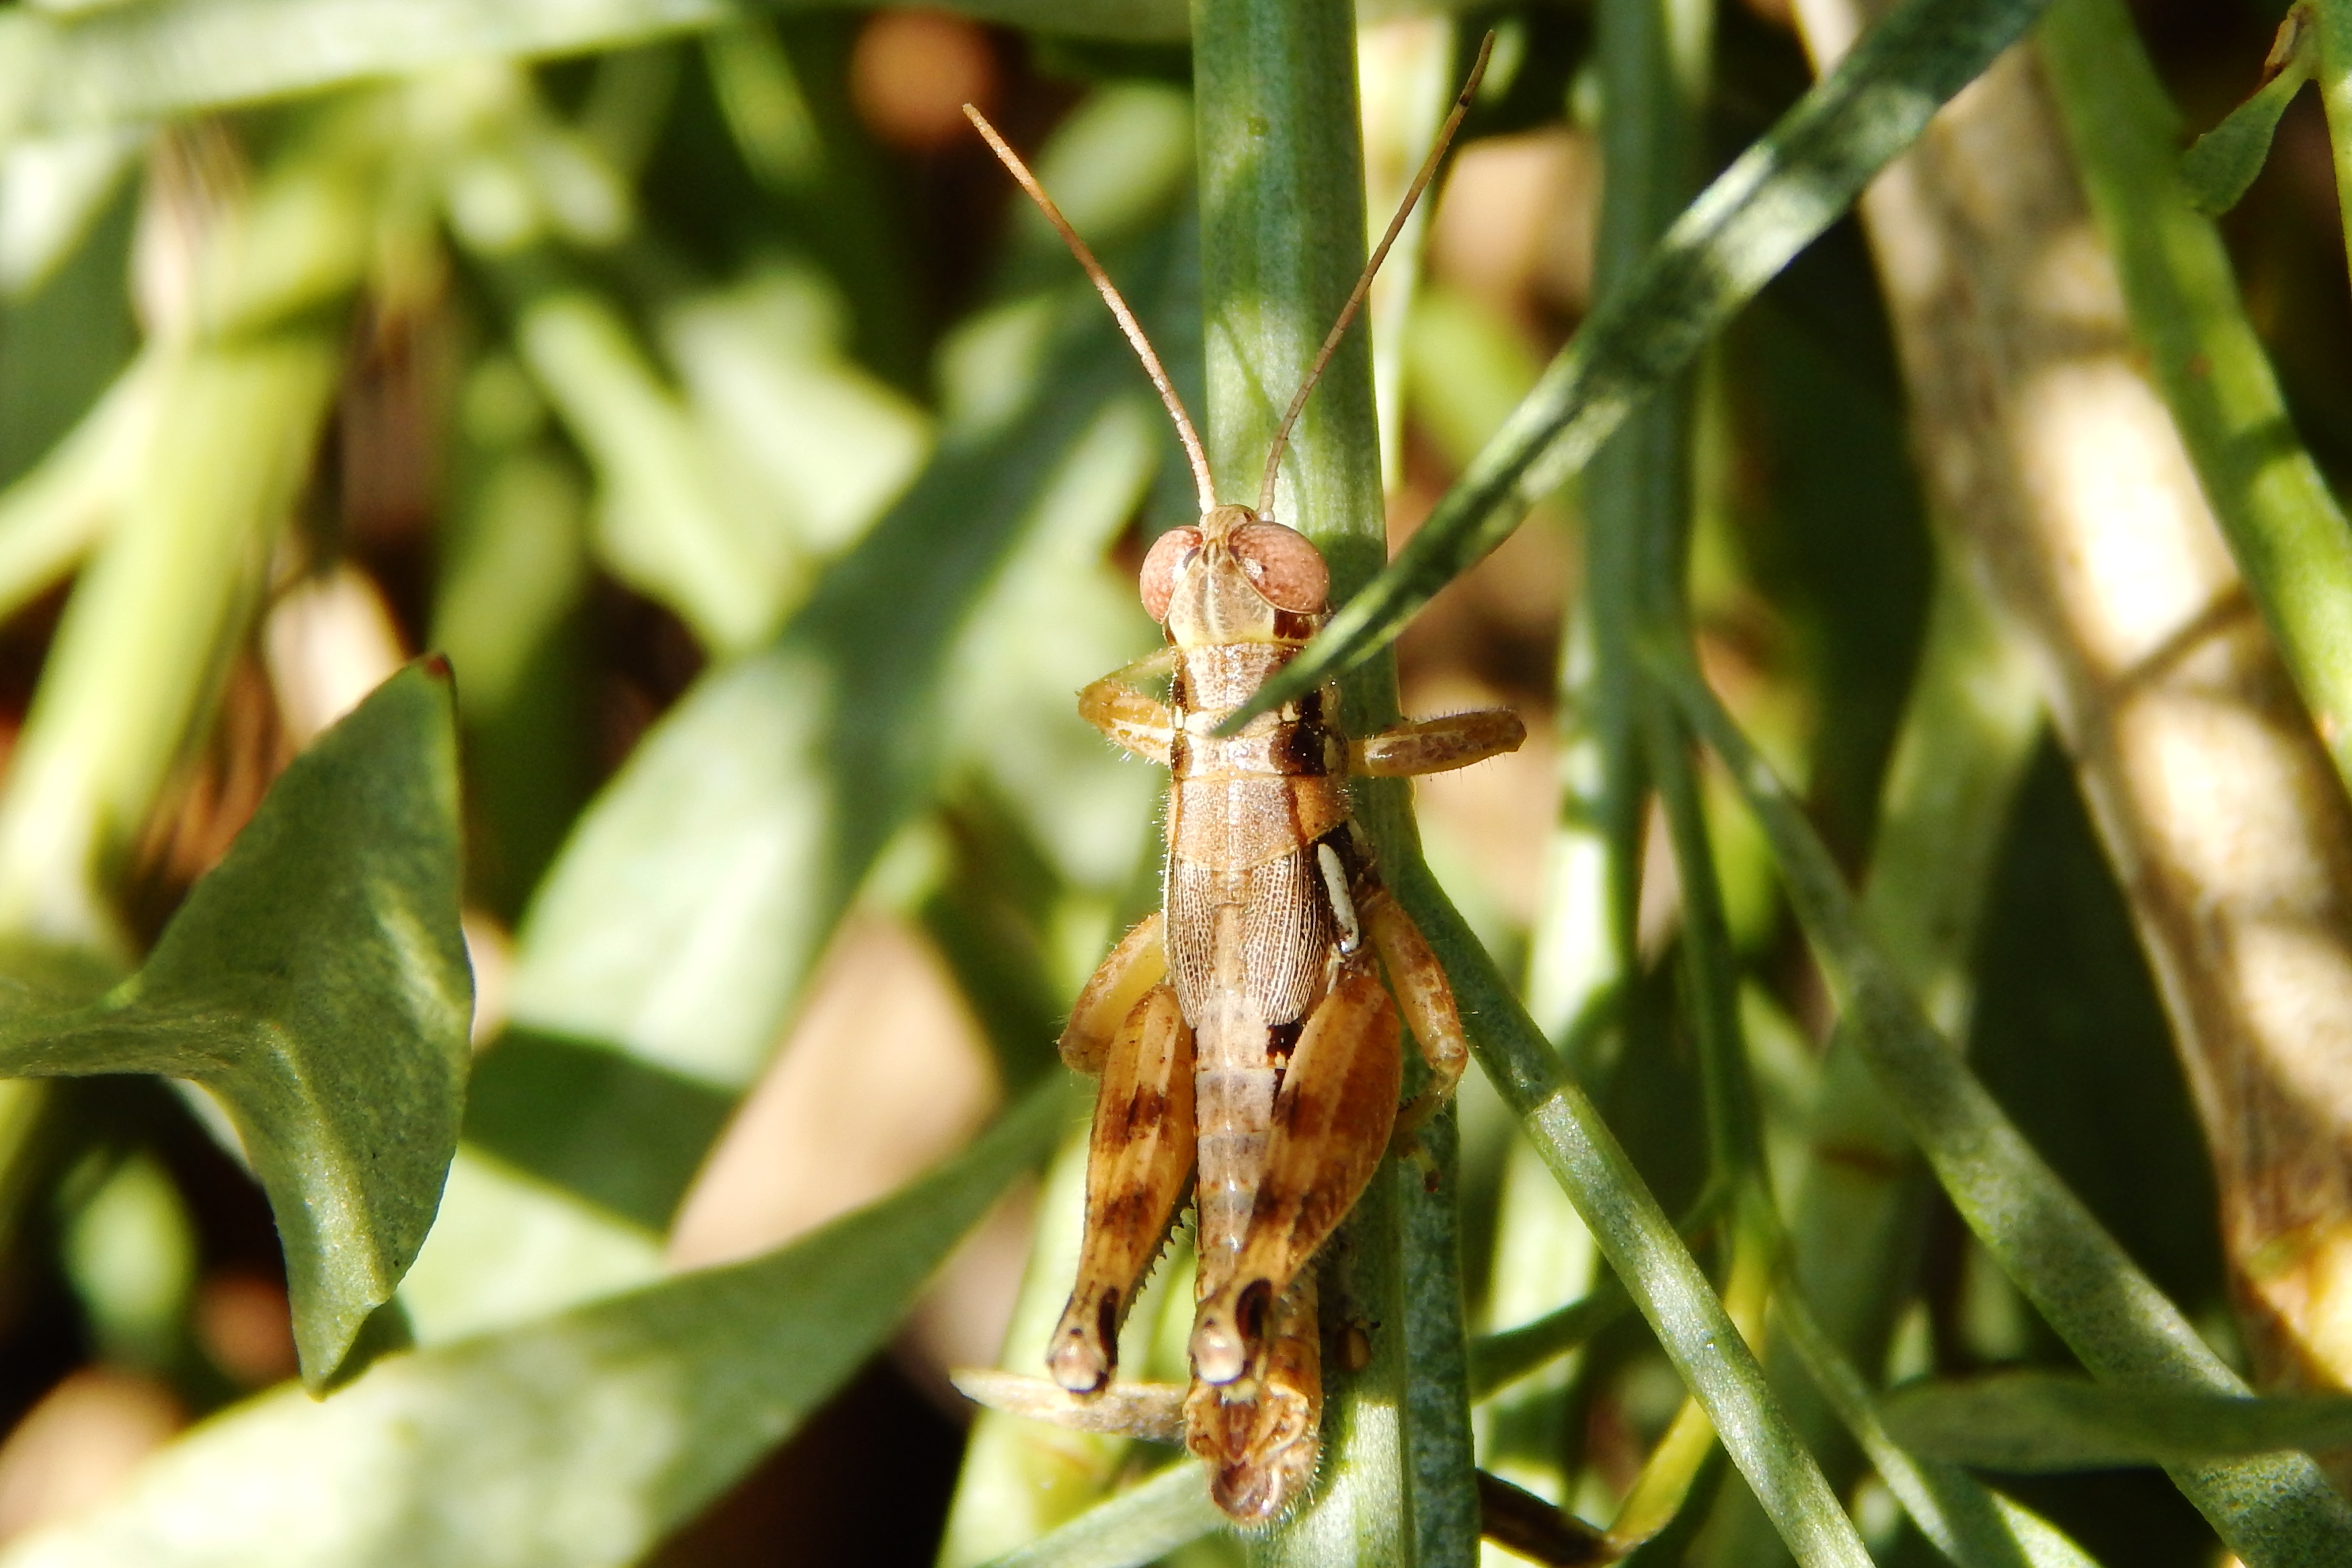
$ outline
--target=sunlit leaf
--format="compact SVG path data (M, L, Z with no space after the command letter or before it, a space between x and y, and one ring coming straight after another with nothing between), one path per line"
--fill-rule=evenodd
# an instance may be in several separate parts
M2070 0L2053 9L2038 44L2101 236L2113 257L2135 335L2248 589L2342 779L2352 780L2352 628L2341 608L2352 586L2352 527L2296 427L2266 346L2250 318L2220 230L2188 202L2173 151L2180 132L2179 115L2123 5Z
M25 1542L1 1559L11 1568L592 1568L632 1561L698 1510L795 1427L882 1344L926 1279L1013 1177L1043 1155L1069 1112L1067 1079L1043 1086L957 1157L889 1197L766 1258L689 1275L510 1331L384 1359L323 1405L281 1392L230 1411L161 1454L120 1500L88 1518Z
M389 1299L430 1226L457 1137L467 1059L472 981L458 925L459 840L451 694L444 672L424 664L398 674L287 768L223 862L195 886L140 972L97 1001L62 1013L35 1005L0 1019L0 1072L36 1078L140 1071L199 1082L223 1102L271 1200L284 1247L305 1377L315 1384L335 1371L368 1314Z

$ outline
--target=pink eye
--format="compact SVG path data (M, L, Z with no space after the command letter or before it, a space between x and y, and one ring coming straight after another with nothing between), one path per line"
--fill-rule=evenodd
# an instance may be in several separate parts
M1198 527L1183 526L1167 531L1153 543L1139 572L1139 588L1142 603L1154 622L1165 622L1178 574L1200 550L1202 537Z
M1279 522L1254 521L1233 531L1228 545L1247 569L1259 594L1278 609L1310 614L1321 612L1327 605L1329 584L1327 566L1316 547L1301 534Z

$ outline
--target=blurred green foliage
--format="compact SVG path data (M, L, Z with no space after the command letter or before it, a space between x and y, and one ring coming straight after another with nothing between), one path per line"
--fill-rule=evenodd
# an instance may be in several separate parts
M1422 5L1307 0L971 0L940 13L705 0L55 0L0 10L0 1564L686 1564L754 1562L1467 1563L1511 1522L1630 1561L2109 1564L2322 1563L2352 1555L2352 1511L2307 1458L2348 1430L2342 1399L2248 1396L2202 1137L2119 880L2042 724L2037 671L1934 542L1886 310L1851 203L2044 7L2040 0L1908 0L1818 84L1781 7L1759 0ZM1360 791L1387 875L1449 965L1481 1060L1419 1168L1393 1165L1330 1260L1330 1456L1312 1506L1263 1538L1225 1534L1181 1457L950 1404L920 1322L940 1302L1008 1329L999 1364L1034 1374L1075 1253L1085 1095L1051 1053L1059 1017L1112 937L1152 899L1157 780L1077 721L1069 693L1154 645L1130 576L1149 540L1194 510L1176 442L1100 303L953 112L983 101L1111 268L1207 432L1232 500L1400 181L1361 148L1421 147L1486 30L1497 40L1442 211L1409 238L1298 437L1282 496L1357 598L1311 661L1368 723L1395 705L1509 701L1538 732L1531 757L1422 792ZM2343 272L2305 79L2341 90L2326 5L2265 79L2275 6L2065 4L2044 43L2152 370L2296 682L2340 758L2344 523L2328 482L2352 448ZM79 1520L15 1500L97 1367L173 1411ZM976 1082L888 1075L908 969L859 994L837 976L874 928L925 954ZM695 1239L736 1188L743 1161L850 1175L854 1196L730 1251ZM1125 1367L1181 1382L1192 1262L1181 1232L1126 1332ZM1019 1289L936 1287L1032 1215ZM868 1161L847 1130L939 1112L953 1136ZM793 1074L863 1102L774 1119ZM857 1072L817 1064L823 1026L856 1040Z

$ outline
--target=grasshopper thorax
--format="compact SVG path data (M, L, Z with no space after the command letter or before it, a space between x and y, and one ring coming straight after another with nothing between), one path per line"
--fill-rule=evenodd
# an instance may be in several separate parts
M1139 588L1145 606L1176 646L1188 648L1244 642L1303 644L1319 626L1328 605L1328 573L1320 552L1305 536L1244 506L1227 504L1205 512L1198 525L1171 529L1155 542L1141 569Z

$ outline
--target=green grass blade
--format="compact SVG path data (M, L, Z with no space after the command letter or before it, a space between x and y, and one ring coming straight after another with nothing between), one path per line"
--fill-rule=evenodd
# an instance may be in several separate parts
M1847 1516L1772 1396L1758 1364L1696 1261L1584 1092L1561 1074L1557 1057L1466 926L1422 873L1398 879L1401 897L1421 924L1452 979L1478 1060L1576 1205L1612 1266L1714 1424L1727 1451L1801 1564L1865 1564L1870 1561Z
M1474 1397L1484 1401L1585 1343L1633 1307L1631 1300L1613 1278L1590 1294L1524 1325L1479 1337L1469 1344L1469 1376Z
M1402 1213L1404 1335L1407 1350L1405 1428L1418 1560L1423 1564L1473 1564L1478 1561L1480 1529L1461 1262L1458 1107L1449 1104L1418 1135L1440 1178L1432 1188L1407 1172L1399 1190Z
M982 1568L1140 1568L1222 1527L1224 1520L1207 1495L1203 1471L1188 1458L1128 1490L1108 1500L1033 1542L989 1561Z
M2048 1521L1992 1491L1953 1465L1916 1458L1888 1430L1864 1379L1822 1331L1801 1298L1786 1290L1776 1298L1776 1318L1813 1378L1918 1528L1958 1568L2093 1568L2093 1559Z
M454 703L444 668L424 664L399 673L287 768L223 862L194 887L142 970L95 1005L66 1014L17 1014L0 1031L0 1071L24 1077L143 1071L192 1079L210 1089L226 1106L278 1220L305 1380L317 1387L337 1369L368 1314L389 1300L430 1227L456 1140L468 1058L471 977L458 921L459 843Z
M2226 1394L2243 1393L2243 1386L2043 1161L1921 1013L1898 972L1869 933L1830 856L1795 802L1685 659L1663 653L1651 661L1696 731L1723 758L1767 835L1794 907L1881 1089L1894 1104L1959 1212L2006 1272L2095 1375ZM2176 1468L2173 1479L2249 1565L2326 1563L2352 1534L2352 1510L2306 1458L2274 1458Z
M2242 574L2342 778L2352 784L2352 623L2343 612L2352 587L2352 528L2295 430L2266 353L2245 313L2227 252L2214 223L2190 207L2177 163L2180 121L2124 6L2107 0L2064 0L2043 25L2038 42L2102 234L2113 253L2133 326Z
M691 1274L508 1331L384 1359L323 1405L289 1394L268 1394L199 1428L159 1458L119 1500L55 1531L25 1539L0 1561L14 1568L597 1568L635 1560L708 1504L814 1410L885 1342L923 1282L1011 1181L1044 1154L1071 1110L1068 1079L1055 1078L1006 1114L963 1152L888 1197L763 1258Z
M2339 217L2347 237L2352 237L2352 7L2343 0L2316 0L2312 8L2319 27L2317 73L2336 179Z
M1245 713L1285 702L1385 646L1428 599L1507 537L1530 506L1583 467L1642 398L1670 379L1786 263L1847 209L1866 182L1915 139L1937 108L1969 81L2039 14L2047 0L1905 0L1757 144L1748 150L1683 214L1636 277L1588 322L1384 574L1340 610L1306 655L1262 691Z
M2259 1398L2102 1384L2064 1374L2021 1371L1962 1382L1916 1384L1896 1391L1885 1400L1884 1417L1895 1441L1920 1454L1975 1467L2024 1473L2108 1468L2137 1465L2168 1465L2291 1449L2319 1450L2352 1447L2352 1396L2316 1394Z
M2001 621L1985 589L1970 573L1947 564L1937 572L1925 644L1885 776L1863 903L1869 925L1948 1034L1964 1026L1973 994L1969 967L2011 808L2042 727L2039 676L2022 640ZM1841 1355L1866 1365L1880 1365L1911 1286L1924 1185L1918 1179L1918 1154L1901 1120L1874 1082L1848 1017L1832 1031L1807 1134L1816 1156L1807 1162L1790 1209L1786 1271L1812 1324ZM1776 1341L1767 1360L1794 1422L1839 1483L1853 1468L1832 1436L1841 1419L1802 1374L1785 1342ZM1759 1560L1763 1521L1741 1509L1715 1532L1709 1563L1748 1567Z
M1196 154L1202 208L1202 341L1206 354L1205 440L1222 498L1255 504L1274 428L1360 274L1368 247L1352 5L1346 0L1199 0L1193 10ZM1375 1331L1370 1363L1351 1374L1326 1357L1325 1457L1312 1496L1278 1526L1245 1545L1253 1562L1299 1568L1370 1562L1412 1563L1418 1550L1411 1473L1405 1334ZM1369 337L1360 322L1341 345L1297 426L1282 468L1273 513L1313 540L1330 566L1334 600L1342 600L1370 576L1386 553ZM1386 1163L1325 1255L1324 1320L1403 1325L1399 1171ZM1352 801L1388 868L1416 849L1405 792L1392 784L1353 790ZM1361 735L1391 721L1396 711L1393 668L1381 662L1342 688L1342 722ZM1467 1410L1460 1384L1422 1393Z

